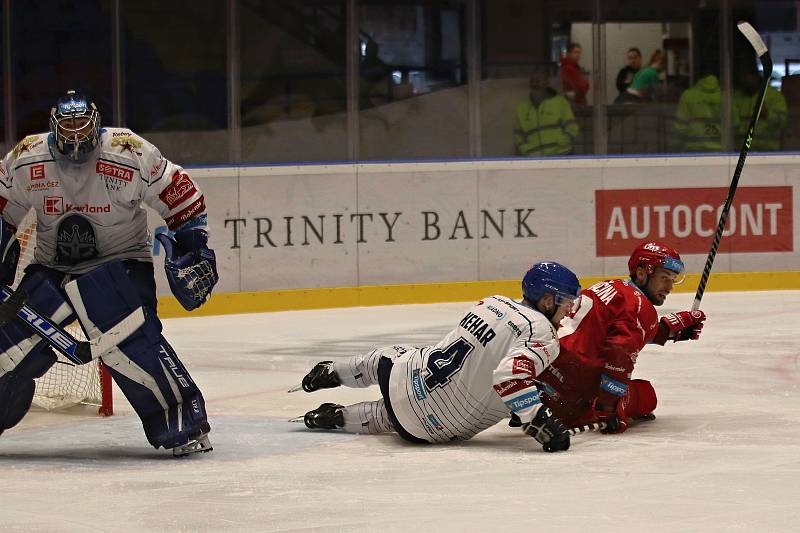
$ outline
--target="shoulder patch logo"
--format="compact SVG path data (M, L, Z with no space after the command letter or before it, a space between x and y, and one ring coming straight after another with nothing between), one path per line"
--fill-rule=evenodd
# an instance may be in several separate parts
M43 162L39 164L31 165L30 168L30 181L36 180L45 179L45 166Z
M136 138L132 134L122 133L114 133L111 144L112 147L119 147L121 152L128 151L137 155L142 155L139 150L142 146L142 141Z

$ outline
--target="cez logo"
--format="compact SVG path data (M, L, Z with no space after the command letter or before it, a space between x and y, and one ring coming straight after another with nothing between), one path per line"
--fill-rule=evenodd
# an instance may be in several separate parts
M39 180L45 178L45 166L42 162L42 164L38 164L30 166L30 180Z

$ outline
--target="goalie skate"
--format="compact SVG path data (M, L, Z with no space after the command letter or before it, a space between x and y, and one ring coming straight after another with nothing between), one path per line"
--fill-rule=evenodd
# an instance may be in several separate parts
M189 440L185 445L179 446L172 449L174 457L183 457L192 454L209 452L213 450L207 433L201 435L194 439Z

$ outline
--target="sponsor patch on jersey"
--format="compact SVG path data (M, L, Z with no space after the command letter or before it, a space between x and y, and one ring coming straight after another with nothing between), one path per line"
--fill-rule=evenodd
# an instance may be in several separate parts
M48 215L52 215L56 216L71 211L82 213L107 213L111 212L111 204L98 205L88 204L72 204L68 202L64 202L63 197L57 196L44 196L43 205L43 212Z
M133 180L134 174L133 170L131 169L116 165L103 161L98 161L96 164L96 173L106 177L123 180L123 181L130 182Z
M49 196L45 196L43 202L43 212L48 215L60 215L64 213L64 206L63 197Z
M496 316L498 320L502 320L506 315L507 314L496 307L492 305L488 305L486 308Z
M140 151L142 145L142 141L138 139L133 135L129 133L115 132L112 137L111 147L119 147L120 152L129 151L138 155L142 155Z
M45 166L43 162L39 164L35 164L30 166L30 181L36 180L40 180L45 178Z
M23 153L31 150L35 147L43 143L36 135L32 135L26 137L16 145L12 152L12 159L16 159Z
M25 189L28 192L33 192L50 190L58 187L60 183L58 180L48 180L44 182L40 182L32 183L26 186Z
M516 393L520 391L535 385L535 381L532 379L527 379L517 380L513 379L494 385L493 387L499 396L505 396Z
M163 168L166 164L166 160L162 155L157 162L150 168L149 173L149 177L152 178L161 172Z
M436 416L432 414L427 414L427 418L432 425L436 430L440 431L444 430L444 426L441 424Z
M538 390L534 390L525 394L509 399L503 399L504 403L513 411L518 412L535 405L541 403L540 394Z
M522 330L512 321L507 321L506 326L514 333L516 337L520 337L522 334Z
M197 190L193 182L186 173L176 172L172 178L172 182L159 194L159 198L171 209L173 209L195 194Z
M412 370L411 382L414 393L417 400L420 401L426 399L426 396L419 369Z
M171 229L174 229L180 226L191 218L205 211L204 198L202 195L201 197L189 206L178 213L166 219L167 226Z
M522 357L515 357L513 361L512 368L512 374L528 374L532 376L536 375L534 363L530 360L526 358Z

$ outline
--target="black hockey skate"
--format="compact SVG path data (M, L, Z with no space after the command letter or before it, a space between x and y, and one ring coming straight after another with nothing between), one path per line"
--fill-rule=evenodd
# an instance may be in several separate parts
M321 389L334 388L340 386L340 381L337 375L333 369L333 361L323 361L316 364L312 370L302 379L302 389L306 392L313 392Z
M338 429L344 427L343 410L343 406L338 404L330 403L323 403L317 409L307 412L302 419L308 429Z

